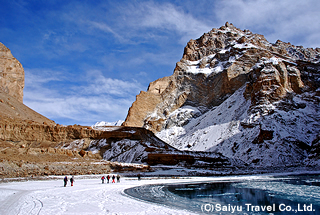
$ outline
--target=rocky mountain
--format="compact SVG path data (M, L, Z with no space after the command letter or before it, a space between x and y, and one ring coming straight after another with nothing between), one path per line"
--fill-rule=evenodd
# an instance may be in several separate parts
M55 122L51 120L31 109L19 101L14 97L0 90L0 121L14 123L27 123L32 124L36 123L37 124L53 125L57 124Z
M13 57L10 50L0 42L0 91L2 91L12 96L18 100L19 102L23 102L23 98L24 78L24 70L21 64L17 59Z
M53 174L87 174L96 173L101 174L112 169L125 169L147 171L149 167L140 163L156 163L177 164L181 161L192 160L192 164L196 161L193 155L186 155L156 137L152 132L142 128L133 128L120 126L123 121L119 121L112 123L104 122L100 122L91 127L76 125L62 126L34 111L23 104L24 71L21 65L12 55L9 49L0 43L0 140L0 178L24 176L35 176ZM113 162L139 163L142 165L134 165L114 163ZM65 166L65 162L70 163ZM229 161L225 158L225 162Z
M11 123L19 123L23 122L44 124L51 125L55 125L55 122L49 119L34 111L28 107L23 104L24 73L24 70L20 62L15 58L13 56L8 48L1 43L0 44L0 111L0 121L10 122Z
M173 146L181 150L215 152L220 153L227 157L241 160L249 165L258 166L288 166L313 165L318 163L319 156L318 152L320 125L320 49L305 48L301 46L295 46L279 40L273 44L267 41L263 35L255 34L247 30L241 30L228 23L218 29L213 29L196 40L190 40L184 50L183 57L176 65L173 75L156 80L149 85L148 90L139 94L129 110L124 125L143 127L155 132L158 137Z

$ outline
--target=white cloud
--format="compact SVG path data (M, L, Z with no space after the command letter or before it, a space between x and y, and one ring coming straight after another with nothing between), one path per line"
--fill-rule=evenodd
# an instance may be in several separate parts
M54 94L50 97L49 96L39 93L35 96L40 96L41 100L35 99L28 97L25 103L33 109L49 118L59 119L63 124L67 124L72 121L75 123L85 125L91 125L98 121L106 120L111 121L125 118L128 108L133 101L128 99L115 99L111 97L97 96L77 96L73 95L69 96L65 95L61 96Z
M84 125L91 125L99 121L109 121L124 120L128 110L134 100L136 95L141 87L139 83L135 82L130 82L117 79L106 78L100 71L89 71L86 77L78 77L82 80L86 80L85 82L77 86L73 82L65 83L67 78L55 78L57 73L62 73L58 71L34 69L32 70L26 69L26 86L25 90L24 103L31 108L49 118L61 121L56 123L65 124L72 122ZM63 85L69 85L62 88L56 88L50 89L50 85L53 81L58 83L64 81Z
M157 5L155 4L146 4L145 10L148 11L145 16L141 24L142 26L159 28L172 29L182 33L193 31L198 31L198 29L208 28L206 25L193 18L192 15L184 13L183 11L178 11L174 5L170 4Z
M320 5L320 1L316 0L297 1L285 0L280 1L274 0L263 0L259 1L247 0L232 0L228 1L218 1L217 7L220 9L215 11L216 16L220 23L228 21L233 23L236 27L248 29L257 33L263 34L271 42L275 42L277 39L297 45L303 45L307 47L311 47L320 46L319 42L314 43L314 38L319 37L320 27L320 15L319 11Z
M127 11L125 20L128 20L128 25L131 27L137 28L137 30L151 28L155 30L172 31L177 34L180 38L180 42L184 44L191 39L195 39L199 37L204 33L209 31L212 28L204 22L200 21L193 17L191 13L186 13L182 10L179 10L175 5L168 3L159 4L152 2L146 2L136 5L134 9L130 8L130 11ZM148 34L144 36L151 36Z
M212 27L207 25L206 22L200 21L193 17L192 13L187 13L170 3L158 3L147 1L149 2L126 2L124 5L120 3L112 6L114 7L112 13L106 6L98 5L94 8L96 16L92 16L93 8L80 6L68 10L72 10L64 14L63 18L68 22L74 23L82 29L81 31L91 35L93 28L105 33L111 33L119 42L124 43L132 44L144 42L146 40L155 39L161 37L160 31L167 33L165 34L172 33L177 34L180 39L178 40L184 44L192 38L194 39L199 37L205 32L209 31Z
M90 28L95 28L100 30L104 32L114 34L112 35L120 41L124 42L125 40L121 35L116 32L108 25L106 23L93 21L86 21L88 22L84 22L88 24Z
M127 74L137 79L148 76L152 79L163 74L170 75L183 53L183 46L191 39L195 39L214 28L218 28L227 21L242 29L248 29L256 33L264 34L270 42L274 42L278 39L307 47L319 47L320 27L320 16L318 10L320 6L320 1L316 0L295 1L287 0L261 0L257 1L251 0L207 1L193 2L186 0L181 5L160 1L138 1L91 3L70 2L62 5L59 10L53 10L44 16L44 20L37 19L37 29L28 30L28 32L40 32L38 36L34 33L35 37L25 39L30 43L27 54L34 55L45 62L41 66L54 65L52 68L68 67L70 69L58 70L26 69L25 103L37 111L50 118L66 120L88 124L101 120L108 121L114 121L124 118L135 97L143 87L139 82L120 78ZM36 65L35 56L25 66ZM111 76L107 76L100 71L108 71ZM18 51L25 46L20 43ZM87 70L86 75L80 74ZM46 62L49 58L53 62ZM144 78L141 83L148 79Z
M36 69L25 69L25 85L29 87L35 87L42 83L46 83L52 81L60 81L65 78L63 78L62 71L56 71L49 69L44 70L35 68Z
M88 84L86 86L76 87L74 89L75 91L83 93L89 95L102 95L102 94L114 96L126 97L131 94L134 93L138 93L141 88L141 86L139 82L133 81L131 82L118 79L106 78L102 73L100 70L89 70L91 71L87 71L86 79Z

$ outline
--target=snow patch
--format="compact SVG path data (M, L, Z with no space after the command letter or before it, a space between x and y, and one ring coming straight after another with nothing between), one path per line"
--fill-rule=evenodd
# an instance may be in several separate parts
M183 150L205 151L218 144L229 137L239 133L240 121L245 118L246 112L249 108L250 102L246 101L242 94L246 87L242 87L219 106L212 110L197 118L193 118L184 126L179 126L177 125L168 129L163 130L156 134L157 137L177 148Z
M233 46L235 48L242 49L257 48L258 48L258 47L250 43L246 43L240 44L238 43Z
M121 126L124 121L122 120L117 120L119 121L111 122L101 121L96 123L95 125L92 125L92 127L96 127L109 126Z

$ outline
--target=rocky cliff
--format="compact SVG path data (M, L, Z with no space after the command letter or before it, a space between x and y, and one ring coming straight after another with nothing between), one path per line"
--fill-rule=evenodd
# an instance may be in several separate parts
M48 175L89 174L99 174L106 173L112 169L126 169L127 167L133 170L146 170L147 166L143 165L139 166L129 166L125 167L117 163L101 161L102 157L99 153L93 153L87 149L93 142L105 138L115 139L119 141L123 139L140 139L136 136L132 136L132 133L124 132L108 132L77 125L69 126L61 126L31 109L23 104L24 71L19 61L13 57L9 49L0 42L0 178L20 177Z
M17 59L13 57L10 50L1 43L0 44L0 111L0 121L8 122L13 123L20 123L24 122L29 123L33 123L51 125L55 126L55 122L45 117L31 109L23 104L24 73L24 70L21 64Z
M20 62L15 58L13 56L8 48L1 43L0 44L0 91L2 91L12 96L18 100L18 101L23 102L23 98L24 78L24 70Z
M312 71L316 70L319 66L319 53L320 49L316 49L297 47L290 44L278 41L274 44L269 43L262 35L254 34L247 30L243 31L233 26L232 24L227 23L219 29L213 29L196 40L190 40L185 48L183 57L177 64L172 76L162 78L150 83L147 92L142 92L137 96L136 100L132 105L125 120L124 125L129 126L137 126L144 127L157 132L170 127L168 116L180 107L189 105L196 106L201 113L207 112L210 109L220 104L242 86L248 83L246 91L246 96L252 100L253 105L277 101L283 98L289 93L299 93L304 89L304 84L301 79L301 70L312 67ZM315 90L316 86L308 80L309 87Z
M320 79L320 49L305 48L278 41L273 44L268 42L263 35L255 34L247 30L241 30L227 23L219 29L213 29L196 40L190 40L184 50L182 59L177 63L172 76L163 78L150 83L147 92L141 92L130 108L124 125L139 126L158 132L157 136L179 149L190 150L219 152L226 156L238 158L250 164L260 165L297 165L309 157L312 145L320 131L319 105Z
M29 123L37 124L41 124L50 125L54 126L56 123L42 115L31 109L22 103L12 96L0 90L0 121L14 123L24 123L31 124Z

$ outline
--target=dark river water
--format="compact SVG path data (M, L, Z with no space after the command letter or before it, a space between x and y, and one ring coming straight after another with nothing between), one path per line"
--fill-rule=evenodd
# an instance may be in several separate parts
M257 177L230 177L226 180L222 178L211 182L201 182L178 184L168 184L146 185L125 190L125 193L139 199L171 207L185 210L200 214L288 214L300 214L304 215L315 214L320 214L320 175L296 175L298 176L266 177L261 178Z

